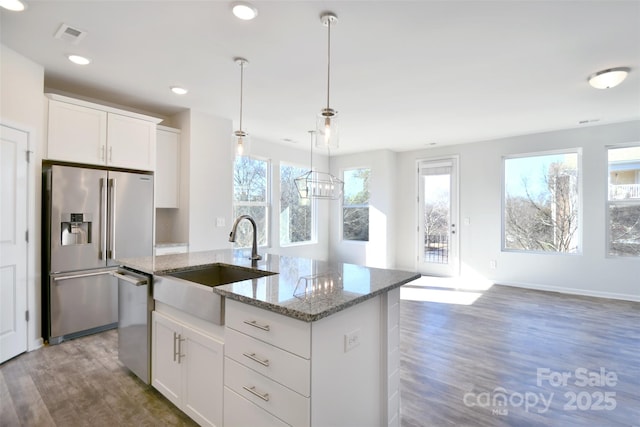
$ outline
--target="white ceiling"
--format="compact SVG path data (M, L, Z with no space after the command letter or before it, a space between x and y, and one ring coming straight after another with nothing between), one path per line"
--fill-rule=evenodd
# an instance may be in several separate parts
M240 21L231 14L229 1L170 1L26 0L28 7L23 13L1 10L1 43L45 67L45 86L166 116L188 108L232 119L238 127L240 71L233 58L239 55L250 60L245 72L243 128L255 138L279 142L289 138L304 150L308 141L307 131L315 126L315 116L326 103L326 63L327 31L318 18L323 11L334 11L340 20L332 29L332 61L331 106L340 112L341 147L335 154L386 148L397 151L468 142L582 126L580 120L600 124L640 119L640 1L395 1L252 1L260 13L254 21ZM586 83L589 73L616 66L632 67L625 83L610 90L595 90ZM53 37L62 23L84 30L88 35L77 45ZM92 64L81 68L66 60L67 53L78 53L92 58ZM184 85L190 92L181 98L168 90L170 85Z

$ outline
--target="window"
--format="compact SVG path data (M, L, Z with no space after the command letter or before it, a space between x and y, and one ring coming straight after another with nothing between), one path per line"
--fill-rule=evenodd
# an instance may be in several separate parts
M249 215L256 221L258 234L257 239L259 246L268 246L269 209L270 179L269 173L270 165L268 161L256 159L245 156L239 156L235 158L234 169L234 218L244 214ZM238 228L237 239L237 247L252 247L252 229L249 221L242 221Z
M566 253L578 253L580 248L579 215L579 165L580 155L579 151L573 151L508 158L504 159L504 187L503 244L505 250Z
M640 146L620 148L609 148L608 153L608 205L607 209L608 215L608 254L614 256L640 256Z
M343 239L354 241L369 241L369 202L370 194L369 190L370 172L369 168L345 170L343 176L344 185L343 206Z
M298 177L308 171L305 169L285 164L280 164L280 244L285 245L297 243L311 242L314 238L313 208L311 199L301 199L294 181Z

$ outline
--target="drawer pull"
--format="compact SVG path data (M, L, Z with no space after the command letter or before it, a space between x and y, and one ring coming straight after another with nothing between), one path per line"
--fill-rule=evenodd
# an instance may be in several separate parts
M258 358L257 358L255 353L243 353L244 356L266 367L270 366L269 365L269 361L268 359L262 360Z
M269 401L269 394L267 393L262 394L257 391L256 390L255 386L247 387L248 386L243 386L243 390L244 389L256 396L265 401Z
M268 325L262 325L258 324L256 320L248 321L245 320L244 323L248 325L252 326L265 331L269 331L270 330L270 326Z

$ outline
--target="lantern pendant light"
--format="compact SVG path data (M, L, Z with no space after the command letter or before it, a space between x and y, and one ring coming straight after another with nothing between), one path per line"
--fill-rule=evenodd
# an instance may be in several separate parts
M331 56L331 26L337 24L338 18L334 13L328 12L321 15L321 21L323 25L327 27L328 35L327 64L327 106L321 110L317 118L317 127L318 137L315 144L319 147L338 148L339 135L338 122L338 112L330 107L330 78Z
M244 68L248 62L246 59L238 57L233 59L240 67L240 103L239 126L239 130L234 131L234 151L237 156L245 156L249 154L249 137L248 133L242 130L243 99L243 82Z
M294 180L297 189L301 199L323 199L336 200L342 198L344 187L344 182L338 178L328 173L313 170L313 140L317 133L316 131L309 131L310 137L310 169L305 173Z

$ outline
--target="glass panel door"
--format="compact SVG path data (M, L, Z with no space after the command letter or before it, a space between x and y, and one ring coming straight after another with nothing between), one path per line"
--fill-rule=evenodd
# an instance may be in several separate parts
M418 170L419 176L418 251L418 269L421 274L443 276L454 276L459 274L457 217L457 158L421 162Z

